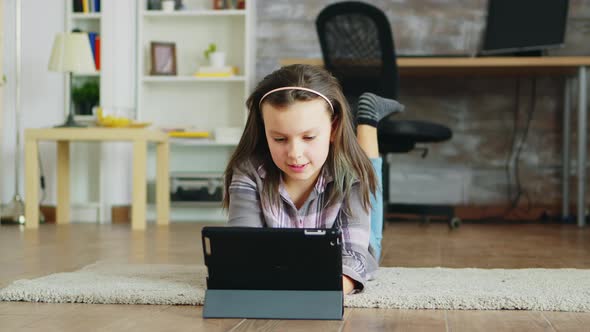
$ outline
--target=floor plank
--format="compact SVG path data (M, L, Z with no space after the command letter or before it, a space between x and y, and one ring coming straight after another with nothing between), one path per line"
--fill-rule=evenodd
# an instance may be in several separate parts
M530 332L539 331L554 331L551 325L540 312L530 311L518 311L514 310L494 311L457 310L447 311L447 321L448 331L456 332L467 331L480 331L484 332L491 331L513 331L517 332L524 331Z
M446 331L446 323L444 311L438 310L402 310L376 309L354 308L346 321L343 331L437 331Z

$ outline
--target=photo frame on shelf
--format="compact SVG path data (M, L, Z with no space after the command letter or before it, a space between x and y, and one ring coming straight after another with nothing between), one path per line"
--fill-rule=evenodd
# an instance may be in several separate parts
M174 42L150 42L151 66L150 75L177 75L176 52L176 47Z

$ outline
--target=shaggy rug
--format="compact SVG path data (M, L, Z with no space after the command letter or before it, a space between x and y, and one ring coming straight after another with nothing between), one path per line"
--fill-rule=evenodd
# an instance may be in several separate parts
M423 309L445 309L486 310L509 309L584 312L590 312L590 270L572 269L516 269L390 268L384 267L379 269L374 280L370 281L362 293L345 296L345 307ZM207 272L204 266L191 265L133 264L117 264L105 262L98 262L74 272L58 273L30 280L18 280L0 291L0 300L7 301L102 303L135 304L166 304L199 305L203 303L206 285L205 280Z

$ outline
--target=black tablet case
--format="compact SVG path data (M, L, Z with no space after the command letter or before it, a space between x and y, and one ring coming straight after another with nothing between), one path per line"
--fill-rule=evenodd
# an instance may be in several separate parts
M256 318L279 319L342 319L343 310L341 240L340 230L336 229L251 228L237 227L204 227L202 233L204 259L208 269L207 288L203 313L204 318Z

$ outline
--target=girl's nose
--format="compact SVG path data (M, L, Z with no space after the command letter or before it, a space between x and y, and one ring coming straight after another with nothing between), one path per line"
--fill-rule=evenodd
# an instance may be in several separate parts
M301 144L300 144L297 142L293 142L289 145L288 156L288 157L293 159L296 160L301 157L302 153L302 149Z

